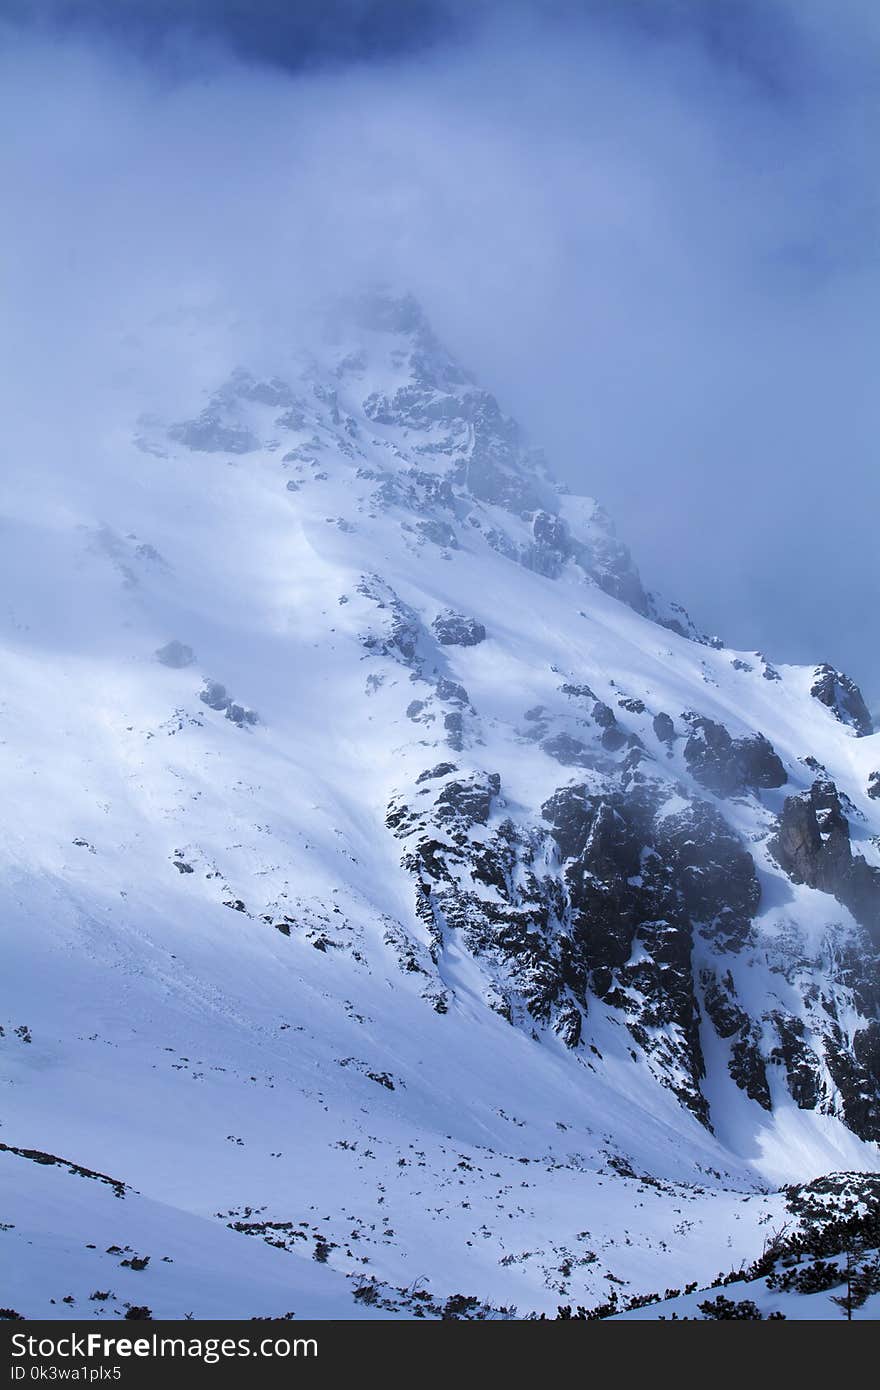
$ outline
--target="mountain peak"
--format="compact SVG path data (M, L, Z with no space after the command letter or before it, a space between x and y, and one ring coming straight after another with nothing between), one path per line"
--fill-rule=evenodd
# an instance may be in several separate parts
M554 1309L562 1296L592 1304L618 1279L635 1294L716 1276L719 1241L735 1260L754 1258L767 1222L785 1221L785 1185L875 1166L879 1133L880 861L876 747L846 676L783 666L700 637L683 610L646 593L628 551L598 503L566 492L497 401L436 341L415 301L370 292L297 358L259 372L244 362L181 413L153 412L78 475L41 458L45 486L11 495L6 555L20 573L5 625L4 724L7 798L16 813L3 844L10 895L4 1042L10 1077L6 1162L17 1164L23 1230L48 1178L96 1191L87 1221L62 1235L89 1253L127 1242L144 1258L143 1214L201 1289L208 1267L227 1271L215 1315L283 1312L289 1282L252 1251L310 1267L297 1315L320 1303L319 1284L334 1310L360 1308L366 1257L382 1309L412 1314L412 1251L431 1280L433 1311L462 1292L480 1308ZM19 1244L37 1316L54 1288L36 1245ZM170 1281L153 1311L175 1317L197 1302ZM83 1255L67 1281L84 1298L102 1283ZM129 1215L121 1232L104 1209L105 1190Z

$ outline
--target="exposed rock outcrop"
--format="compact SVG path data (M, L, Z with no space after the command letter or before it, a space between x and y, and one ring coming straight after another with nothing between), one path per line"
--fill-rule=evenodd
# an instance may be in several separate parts
M660 742L671 745L675 737L675 727L672 718L666 713L662 711L654 716L652 723L653 730L655 735Z
M819 778L814 782L808 793L786 799L776 832L768 846L772 855L792 880L831 894L880 942L880 869L868 864L862 855L852 853L849 822L843 812L837 788L831 780Z
M449 610L435 618L431 626L435 636L442 645L475 646L486 639L485 625L473 618Z
M760 1026L738 1002L732 974L728 970L721 979L714 970L707 969L700 972L705 1009L719 1037L730 1042L728 1068L731 1079L765 1110L771 1110L771 1099L764 1058L760 1048Z
M764 734L758 733L734 740L725 727L708 718L691 714L686 716L691 732L684 749L684 756L694 778L704 787L722 797L740 794L748 789L775 788L785 784L787 777L783 764Z
M869 711L859 688L849 676L826 663L816 667L810 692L813 697L829 708L838 720L853 727L859 737L872 734L873 724Z
M199 697L202 702L210 708L219 712L224 712L227 719L242 727L259 723L259 718L256 711L233 701L229 695L224 685L216 681L206 679L204 686Z
M405 845L403 862L416 879L416 911L429 930L440 968L449 931L460 934L461 944L488 967L496 1001L503 998L505 1018L545 1025L572 1047L579 1044L591 994L620 1010L635 1043L642 1049L654 1073L706 1124L710 1115L700 1085L704 1070L692 956L696 936L718 953L738 950L748 939L761 894L751 856L717 811L703 801L669 803L667 785L637 778L625 788L610 781L603 792L582 784L560 788L542 808L544 824L518 824L503 812L497 773L456 774L452 764L440 764L418 780L436 788L430 806L399 796L390 806L386 824ZM737 1063L749 1091L764 1104L759 1062L753 1057L752 1023L747 1019L736 1041ZM576 760L583 750L556 745L556 754Z

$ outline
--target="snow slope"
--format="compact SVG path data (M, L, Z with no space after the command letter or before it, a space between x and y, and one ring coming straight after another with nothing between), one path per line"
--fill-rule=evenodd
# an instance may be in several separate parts
M685 615L648 593L601 508L562 492L514 426L435 341L413 302L371 295L342 311L307 359L279 364L277 378L241 372L192 405L190 419L159 412L95 437L93 452L10 461L0 556L6 571L0 716L6 819L3 831L2 1142L110 1176L126 1190L5 1150L2 1302L30 1317L116 1315L132 1300L162 1315L435 1316L453 1294L524 1313L709 1279L753 1257L786 1213L781 1184L878 1167L880 800L869 794L880 751L842 677L781 666L700 638ZM136 1274L104 1252L111 1244L152 1256Z

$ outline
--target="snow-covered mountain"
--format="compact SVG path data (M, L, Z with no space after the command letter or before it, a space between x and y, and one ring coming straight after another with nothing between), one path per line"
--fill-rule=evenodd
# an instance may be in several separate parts
M1 1171L4 1185L2 1302L29 1317L119 1316L130 1303L164 1316L426 1316L515 1308L520 1316L703 1283L760 1255L769 1235L798 1220L796 1192L830 1172L874 1195L880 1131L880 742L855 683L830 667L790 668L699 634L682 608L649 593L602 508L561 488L500 407L438 344L414 301L373 291L334 309L310 354L266 376L243 366L182 415L152 411L118 434L95 431L95 458L40 457L10 466L2 544L6 594L0 716L4 785Z

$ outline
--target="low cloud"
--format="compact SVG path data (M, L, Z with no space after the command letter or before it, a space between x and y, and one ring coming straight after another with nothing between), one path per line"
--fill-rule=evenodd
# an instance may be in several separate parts
M873 456L880 421L874 379L878 286L875 68L879 21L869 5L779 2L772 25L749 5L723 5L729 21L709 31L685 4L669 7L674 23L649 25L645 7L536 6L430 6L404 41L363 40L363 5L347 7L355 31L344 44L314 41L306 62L279 61L206 22L154 28L108 21L98 5L61 27L56 7L44 6L41 25L5 26L0 87L4 339L2 373L9 466L34 466L51 454L74 472L95 438L156 401L187 401L238 361L269 368L307 333L313 298L377 277L413 288L441 333L547 450L557 474L607 504L650 582L689 605L699 622L744 647L764 647L776 660L833 660L880 695L880 658L867 633L878 603L879 474Z

